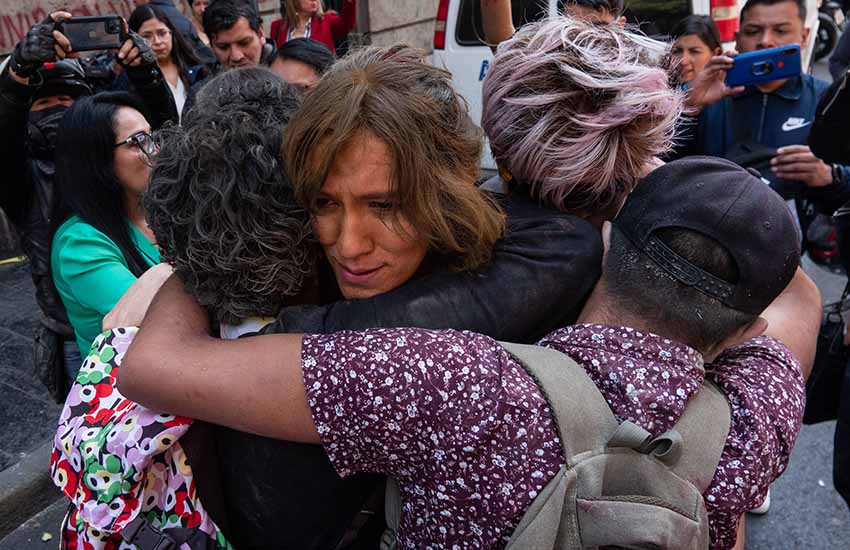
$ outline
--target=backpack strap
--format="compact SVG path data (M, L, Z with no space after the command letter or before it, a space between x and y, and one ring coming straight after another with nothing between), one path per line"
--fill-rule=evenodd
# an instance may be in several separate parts
M523 363L528 372L534 377L550 402L558 424L559 433L568 463L572 457L583 452L605 447L627 447L651 454L669 465L676 474L691 481L703 492L712 480L728 435L731 419L728 401L713 383L705 381L699 391L691 397L678 421L671 430L652 440L647 431L631 422L618 423L604 398L582 367L564 354L552 349L538 346L499 342L502 346Z
M526 370L535 380L547 399L553 411L567 463L571 465L573 457L584 452L605 448L611 437L620 425L601 393L582 367L568 356L553 349L540 346L500 342L498 343L523 364Z
M681 477L689 480L703 492L707 489L713 478L727 440L731 422L731 410L725 395L711 382L706 380L698 392L690 398L682 414L673 429L681 438L679 455L671 466L674 472Z

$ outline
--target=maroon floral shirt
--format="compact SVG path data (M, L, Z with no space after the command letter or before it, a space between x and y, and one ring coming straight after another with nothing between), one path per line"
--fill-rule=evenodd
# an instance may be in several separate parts
M331 462L343 477L357 472L381 472L397 478L404 502L399 529L399 548L503 548L531 501L563 465L562 450L550 409L534 381L517 361L489 337L466 332L413 329L379 329L303 337L302 360L305 385L313 418ZM710 376L730 399L733 425L715 477L705 494L710 516L713 550L733 547L739 514L760 503L770 483L784 470L801 421L804 395L799 366L785 346L770 338L758 338L725 353L709 368ZM671 427L703 379L702 357L692 349L653 335L618 327L588 325L564 328L547 336L540 344L565 352L585 368L619 419L633 421L657 436Z
M713 480L704 494L711 532L711 550L725 550L734 547L739 518L745 512L761 504L771 483L784 472L801 425L805 399L805 390L799 362L781 342L768 337L759 337L726 351L705 367L708 374L703 374L701 355L689 347L658 336L628 328L599 325L578 325L558 330L542 340L540 344L566 353L582 366L597 385L617 418L634 422L656 436L671 428L680 415L687 400L701 384L704 376L716 384L730 402L731 416L730 431Z

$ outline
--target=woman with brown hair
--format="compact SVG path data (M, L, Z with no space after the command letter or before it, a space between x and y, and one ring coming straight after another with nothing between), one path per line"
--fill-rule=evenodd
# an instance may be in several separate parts
M345 298L365 298L385 293L437 264L458 271L475 271L488 263L494 243L502 236L505 218L492 199L475 187L481 152L481 131L472 123L461 100L449 93L445 72L423 63L417 50L404 48L361 50L341 62L339 70L331 69L316 89L305 97L302 108L286 129L283 152L299 202L311 212L315 232Z
M322 0L281 0L280 10L282 17L272 22L271 27L271 37L277 47L294 38L306 38L316 40L326 45L335 54L335 42L343 39L354 27L356 20L356 0L343 0L341 12L325 11Z

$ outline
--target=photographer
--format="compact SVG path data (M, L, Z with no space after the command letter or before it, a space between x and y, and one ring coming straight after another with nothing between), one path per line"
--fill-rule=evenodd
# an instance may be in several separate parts
M54 150L58 125L65 112L78 97L95 93L83 65L74 58L73 44L57 28L58 23L71 17L70 13L58 11L32 27L0 69L0 156L6 176L0 190L0 204L17 228L21 237L23 250L28 255L38 303L44 315L36 330L36 370L56 399L64 399L63 342L69 353L68 361L80 363L73 340L66 314L51 281L49 259L49 246L53 224L61 220L61 202L54 188ZM117 58L143 100L153 127L159 127L167 120L178 120L173 98L149 45L132 31L117 52Z

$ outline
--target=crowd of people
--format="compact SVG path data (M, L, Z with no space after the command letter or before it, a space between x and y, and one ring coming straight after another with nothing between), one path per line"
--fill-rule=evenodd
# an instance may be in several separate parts
M2 206L20 229L43 317L37 331L51 391L64 405L57 427L50 475L71 503L61 528L64 547L97 550L183 548L543 548L566 547L743 548L744 513L765 505L771 484L785 471L802 421L823 305L818 289L800 268L809 209L830 215L850 198L850 148L832 137L850 106L844 75L833 87L808 75L743 87L727 87L724 80L737 52L724 52L712 19L690 15L662 42L626 26L620 0L567 0L563 14L514 28L510 0L480 0L484 35L495 54L484 81L481 126L474 123L448 72L425 62L424 53L406 45L357 48L338 58L336 48L355 24L356 1L343 0L339 14L316 0L283 0L268 39L254 0L193 0L188 19L167 0L136 2L121 48L81 60L57 25L72 14L56 11L29 31L0 72L0 146L13 184L0 189ZM749 0L740 13L739 53L806 41L805 6L798 0ZM850 459L836 447L836 487L850 500ZM500 170L488 179L479 174L485 136Z

